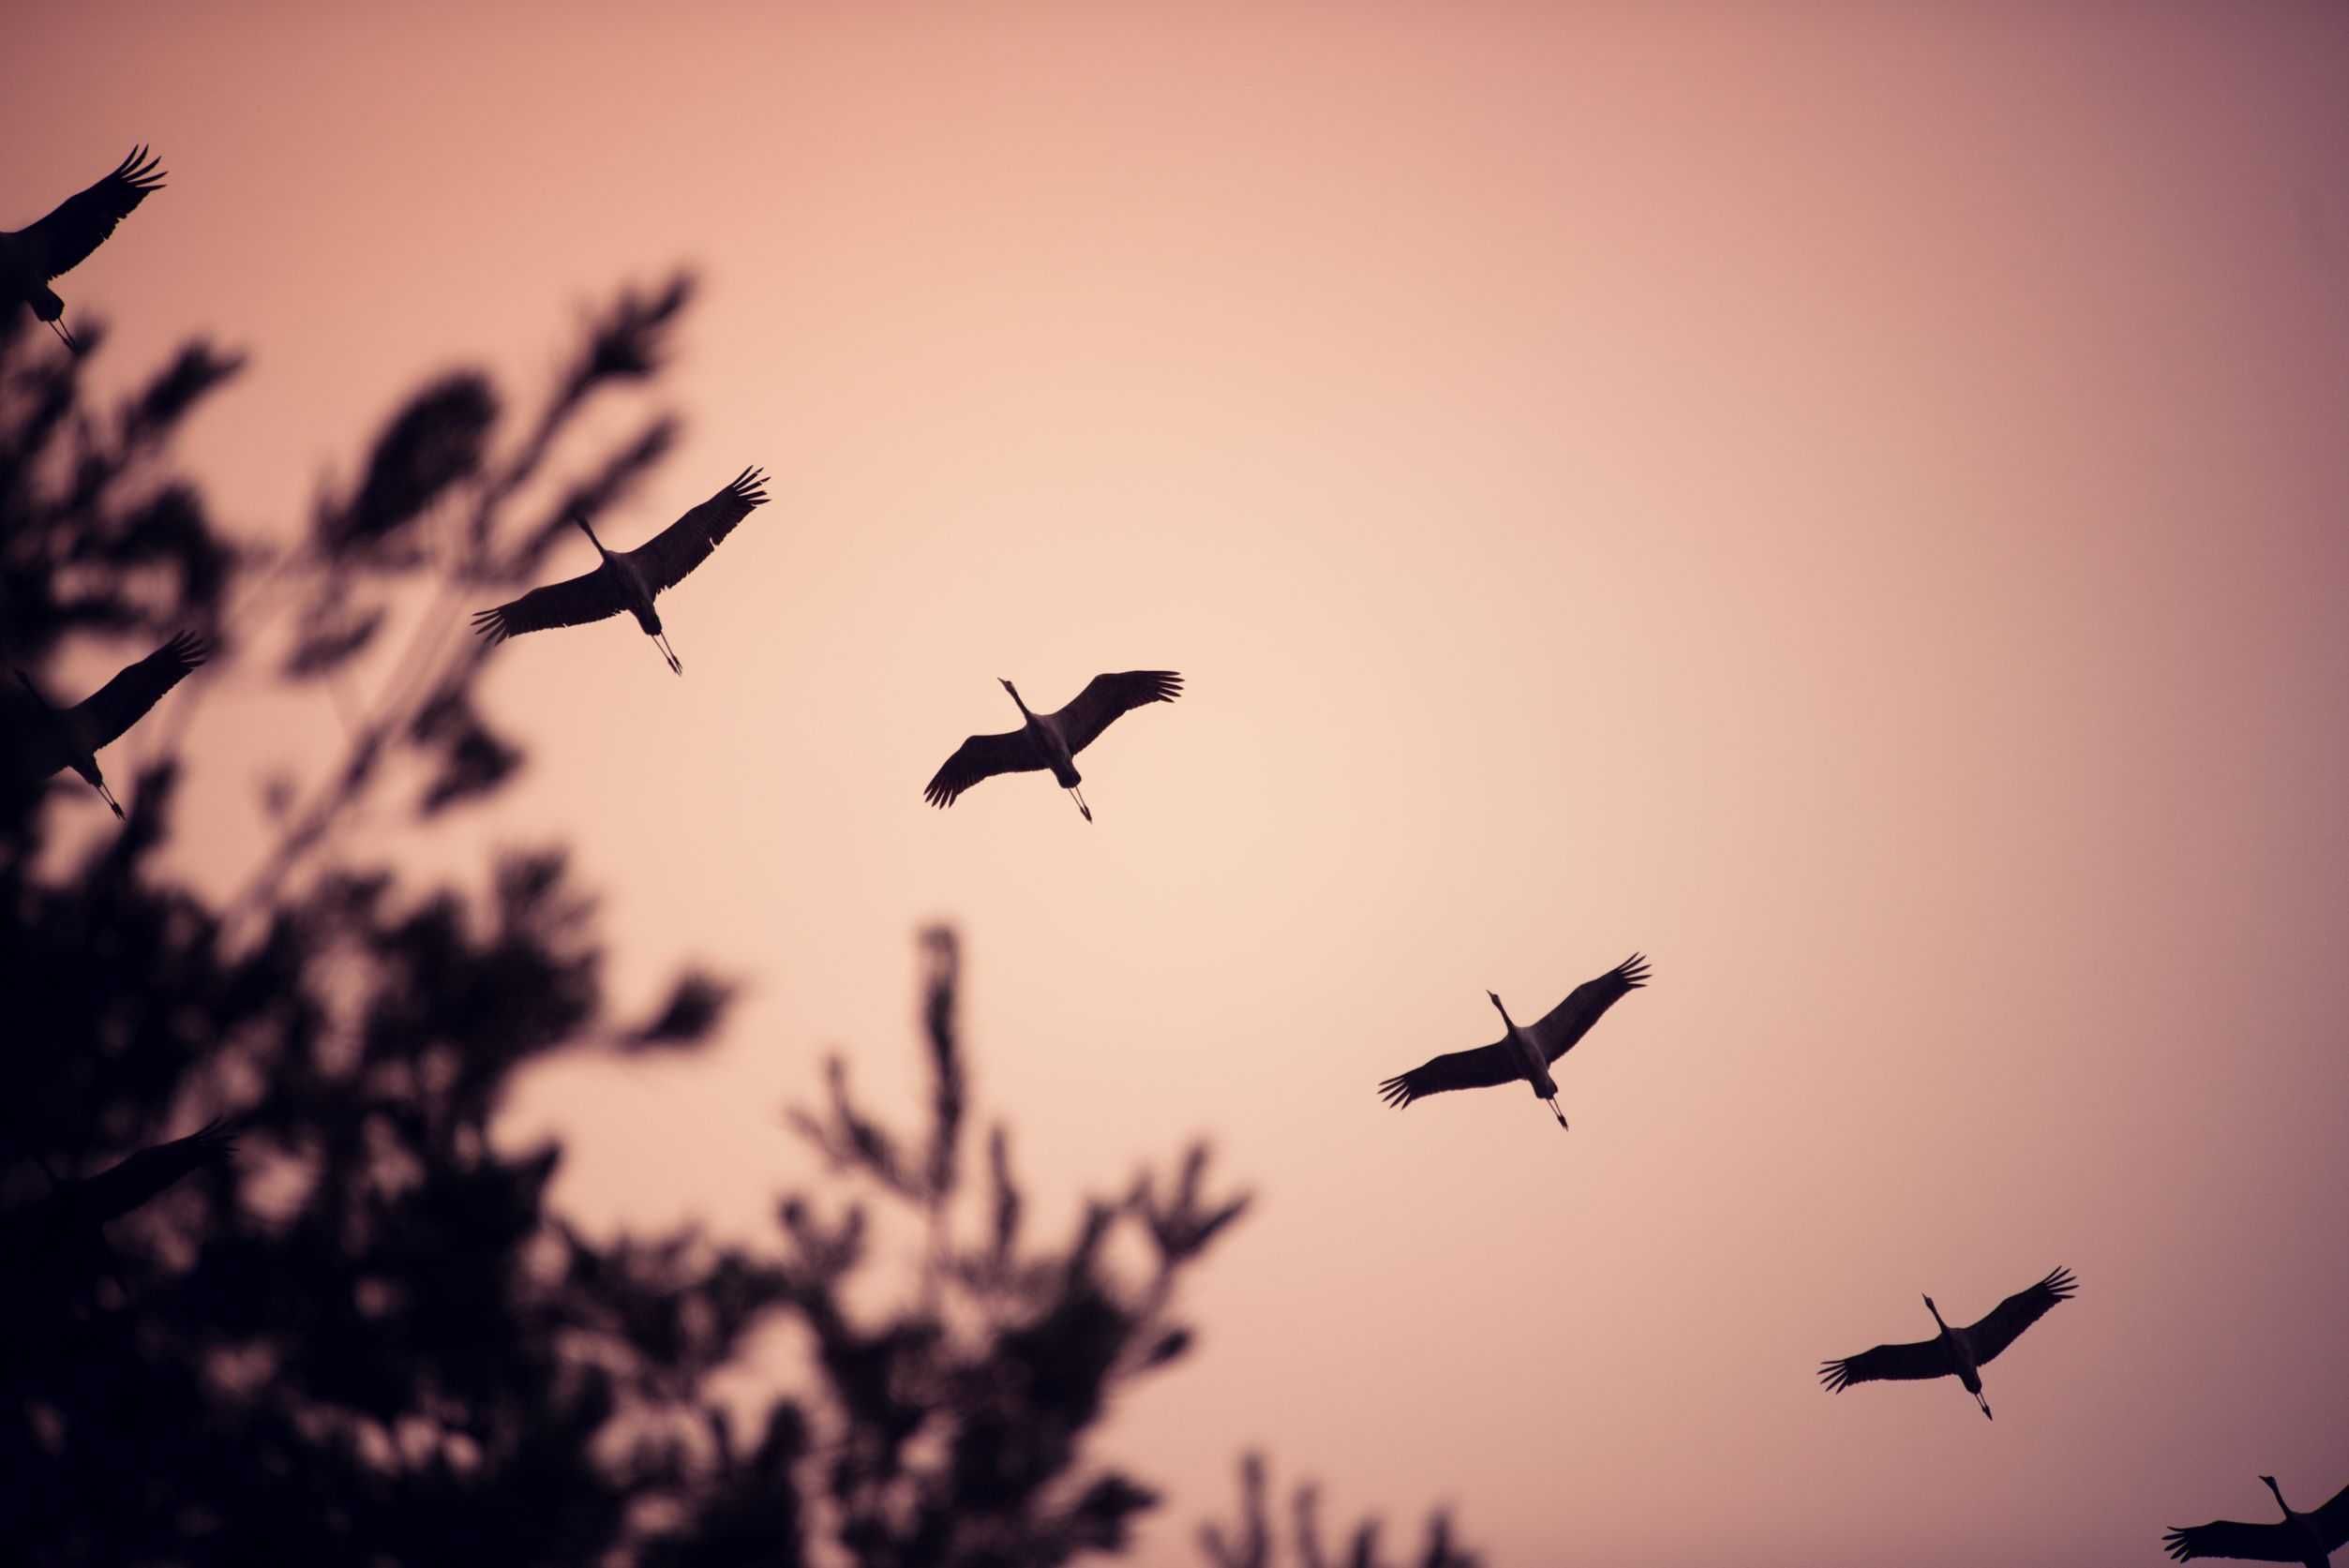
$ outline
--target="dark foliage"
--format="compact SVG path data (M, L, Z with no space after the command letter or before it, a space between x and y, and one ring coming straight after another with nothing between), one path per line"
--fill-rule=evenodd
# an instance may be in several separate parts
M610 1016L591 903L554 848L507 855L474 886L417 886L365 838L387 795L426 814L472 807L515 776L523 754L483 715L484 645L444 634L459 596L528 577L568 508L595 512L626 497L667 449L674 424L657 411L608 450L577 452L585 410L641 392L691 291L682 279L604 312L542 405L506 434L506 398L478 372L442 377L391 419L350 490L322 499L302 545L272 558L227 543L192 488L156 470L174 428L236 372L236 358L196 346L109 422L87 411L80 380L100 347L67 360L0 321L0 660L38 669L70 639L226 629L222 657L159 708L119 828L71 777L7 804L0 833L0 1558L41 1563L796 1564L822 1535L864 1564L1045 1564L1123 1546L1151 1490L1085 1461L1082 1438L1121 1386L1182 1353L1190 1335L1173 1316L1177 1280L1246 1204L1207 1197L1202 1148L1174 1175L1088 1202L1072 1235L1030 1237L1004 1128L991 1128L983 1188L964 1191L971 1083L955 1010L960 960L950 932L926 933L920 1014L932 1085L922 1127L901 1132L855 1099L835 1060L825 1111L796 1115L847 1190L785 1200L772 1249L719 1247L690 1232L595 1245L547 1209L559 1147L501 1149L490 1130L518 1069L561 1052L693 1050L721 1026L733 987L696 969L635 1023ZM344 711L341 754L311 781L271 784L267 851L229 897L174 879L157 853L180 830L178 741L213 679L356 681L374 694ZM711 1388L767 1325L793 1325L811 1351L796 1390L748 1419ZM875 1234L898 1224L928 1241L901 1306L874 1310ZM218 1116L235 1135L172 1142Z
M1269 1568L1279 1561L1276 1534L1268 1519L1266 1467L1261 1456L1249 1453L1241 1462L1242 1499L1239 1521L1230 1531L1209 1523L1200 1531L1201 1549L1215 1568ZM1318 1488L1307 1482L1293 1493L1293 1553L1297 1568L1380 1568L1386 1561L1378 1552L1379 1523L1373 1518L1359 1523L1337 1557L1326 1553L1320 1530ZM1429 1517L1422 1550L1406 1561L1419 1568L1477 1568L1478 1559L1452 1544L1449 1516L1440 1509Z

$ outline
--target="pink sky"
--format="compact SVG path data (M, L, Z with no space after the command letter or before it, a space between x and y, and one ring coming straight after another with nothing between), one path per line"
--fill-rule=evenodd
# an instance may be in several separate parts
M12 226L152 142L172 179L62 291L113 324L99 382L122 386L200 330L253 354L181 454L243 532L283 536L420 377L484 358L525 398L595 299L688 261L706 279L669 385L689 438L611 541L629 545L755 461L776 497L664 610L689 674L675 681L625 622L514 645L491 686L532 768L494 811L418 839L420 862L555 836L576 842L635 998L689 956L751 979L726 1043L693 1062L561 1070L530 1086L511 1127L571 1142L560 1197L593 1229L696 1218L744 1233L811 1164L775 1118L840 1044L876 1091L912 1083L913 929L941 915L965 927L980 1090L1060 1209L1201 1131L1263 1199L1194 1296L1203 1351L1117 1415L1110 1444L1174 1492L1142 1557L1182 1563L1248 1443L1398 1527L1444 1500L1496 1563L2157 1563L2164 1525L2265 1515L2264 1471L2306 1508L2349 1479L2343 920L2349 692L2349 11L2338 7L151 7L52 6L11 30L0 113ZM1185 699L1126 720L1085 758L1091 829L1041 780L1001 781L934 814L920 786L963 735L1012 720L995 676L1055 705L1096 670L1180 668ZM1563 1066L1567 1136L1520 1090L1382 1108L1377 1079L1493 1034L1488 986L1527 1017L1638 947L1656 971ZM199 870L241 868L263 774L324 754L332 707L227 680L191 724ZM1994 1424L1953 1384L1818 1392L1817 1362L1929 1330L1920 1292L1967 1320L2062 1262L2082 1290L1987 1371Z

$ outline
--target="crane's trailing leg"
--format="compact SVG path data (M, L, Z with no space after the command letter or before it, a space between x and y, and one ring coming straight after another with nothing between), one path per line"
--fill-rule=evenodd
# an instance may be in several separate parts
M127 815L124 809L109 786L102 782L97 782L96 786L97 791L118 819L127 820Z
M674 674L681 676L681 662L675 653L665 632L653 634L653 640Z
M61 319L54 319L48 322L69 352L78 355L79 347L69 331L63 323Z
M1085 820L1091 822L1093 817L1088 806L1085 801L1079 787L1070 786L1069 792L1076 803Z
M1980 1392L1976 1392L1975 1396L1986 1418L1995 1419L1984 1396Z
M1559 1126L1564 1129L1568 1129L1568 1123L1562 1111L1555 1098L1549 1098L1546 1101L1556 1118Z

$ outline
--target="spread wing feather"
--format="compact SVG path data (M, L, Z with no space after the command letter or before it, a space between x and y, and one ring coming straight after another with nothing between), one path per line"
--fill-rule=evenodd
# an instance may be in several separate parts
M1838 1393L1850 1384L1874 1381L1921 1381L1949 1374L1953 1370L1940 1340L1880 1345L1860 1354L1823 1363L1818 1375L1828 1392Z
M162 172L142 144L104 178L74 195L22 232L21 239L26 245L44 281L56 276L84 261L152 190L161 188Z
M1177 672L1147 670L1097 675L1075 698L1052 716L1072 754L1085 748L1117 717L1139 707L1156 702L1173 702L1182 690L1182 678Z
M191 1135L141 1150L105 1171L63 1188L58 1196L84 1224L102 1224L145 1203L190 1173L209 1164L226 1161L234 1150L234 1136L217 1119Z
M473 629L494 643L534 631L590 623L619 614L625 606L609 575L601 566L587 575L532 590L508 604L473 614Z
M2349 1486L2345 1486L2312 1515L2328 1551L2339 1551L2349 1543Z
M123 669L97 692L71 709L77 731L95 753L124 734L167 693L209 657L210 646L193 634L181 633L153 653Z
M2077 1286L2068 1269L2058 1267L2036 1285L2008 1297L1979 1322L1964 1329L1967 1344L1978 1363L1988 1363L2009 1346L2025 1330L2057 1304L2072 1296Z
M1003 773L1043 769L1048 765L1025 729L1017 731L970 736L940 768L924 788L924 799L940 808L950 806L959 795L988 776Z
M2179 1562L2202 1557L2298 1563L2304 1560L2304 1549L2281 1524L2257 1524L2222 1519L2200 1526L2171 1530L2164 1537L2165 1550Z
M1385 1080L1379 1086L1380 1095L1389 1105L1399 1109L1431 1094L1504 1084L1523 1078L1523 1072L1505 1039L1487 1046L1438 1055L1416 1068Z
M1647 982L1647 961L1637 953L1602 976L1579 985L1535 1025L1533 1032L1547 1059L1553 1062L1568 1052L1616 1001Z
M747 467L734 481L628 554L654 595L675 586L710 556L717 546L753 509L767 502L764 470Z

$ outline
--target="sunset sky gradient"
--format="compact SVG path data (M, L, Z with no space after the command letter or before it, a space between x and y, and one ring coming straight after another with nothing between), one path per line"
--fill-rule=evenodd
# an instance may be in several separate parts
M981 1107L1008 1117L1050 1222L1201 1132L1262 1204L1202 1274L1199 1353L1115 1414L1108 1444L1170 1490L1142 1560L1183 1564L1247 1444L1401 1535L1442 1501L1495 1564L2155 1564L2165 1525L2271 1516L2260 1471L2306 1509L2349 1480L2349 7L2309 6L189 7L77 5L16 21L0 74L1 224L18 226L151 142L171 179L60 291L112 329L92 374L118 393L198 332L252 355L178 455L242 535L288 540L420 378L482 360L525 402L597 300L689 263L704 281L665 389L690 425L649 494L600 530L630 545L756 462L775 498L664 605L684 680L624 621L512 644L489 689L531 765L492 811L433 830L375 825L420 865L471 866L486 845L574 843L636 1007L688 957L748 982L725 1043L692 1060L555 1068L528 1085L508 1130L569 1142L557 1198L593 1232L681 1220L752 1234L813 1159L778 1121L838 1046L878 1096L914 1085L912 933L932 918L964 927ZM341 738L332 701L263 681L254 662L192 684L184 862L224 884L251 866L269 773L319 766ZM1181 669L1185 698L1124 719L1084 760L1092 827L1042 778L995 781L937 814L920 785L964 735L1015 721L998 675L1040 707L1125 667ZM1378 1079L1496 1034L1487 987L1526 1019L1638 948L1655 971L1561 1067L1568 1135L1520 1088L1384 1109ZM2063 1262L2081 1289L1986 1372L1994 1424L1953 1383L1819 1392L1815 1365L1988 1307Z

